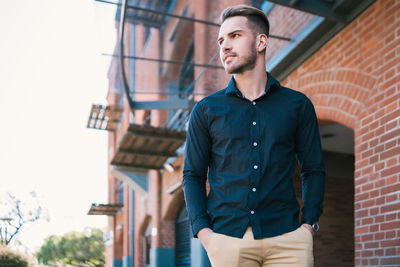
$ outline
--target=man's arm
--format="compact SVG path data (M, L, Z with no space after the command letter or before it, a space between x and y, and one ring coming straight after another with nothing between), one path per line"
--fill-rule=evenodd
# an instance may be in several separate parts
M325 168L323 160L320 137L317 119L314 108L310 100L306 97L298 123L296 135L296 156L301 170L302 184L302 190L303 204L301 222L304 223L306 222L311 223L317 222L323 210L323 202L325 186Z
M194 237L197 237L198 232L202 229L210 227L209 217L208 219L206 200L206 187L207 171L209 163L211 144L211 139L209 133L206 119L203 112L203 108L200 103L197 103L193 109L190 116L186 140L185 155L183 173L183 187L188 214L192 227Z

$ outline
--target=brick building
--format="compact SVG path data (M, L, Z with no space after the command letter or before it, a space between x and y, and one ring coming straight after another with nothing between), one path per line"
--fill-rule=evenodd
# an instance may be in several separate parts
M121 4L116 15L116 23L125 18L124 47L124 68L120 67L118 57L111 62L109 74L108 107L93 106L88 127L109 130L109 204L92 206L90 214L104 214L109 216L109 229L106 235L107 255L107 266L210 266L206 254L198 240L191 238L188 219L185 209L182 186L183 148L187 118L193 103L207 95L225 87L230 77L224 72L218 59L216 42L218 17L221 11L229 5L244 3L261 8L269 16L272 34L267 52L267 68L283 85L305 93L313 102L318 116L327 172L324 212L320 220L321 231L314 237L315 266L400 266L400 0L358 1L349 0L337 1L260 1L160 0L156 1L131 1L125 17ZM134 109L131 113L121 77L124 70ZM301 183L297 169L293 178L301 204ZM183 18L169 17L167 13L200 20L192 21ZM151 14L147 9L160 11ZM120 52L116 44L115 55ZM148 59L163 59L154 62Z

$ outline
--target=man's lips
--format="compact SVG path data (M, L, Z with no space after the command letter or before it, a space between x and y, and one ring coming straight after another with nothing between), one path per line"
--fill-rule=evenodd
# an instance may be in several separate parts
M226 61L229 57L233 57L236 55L234 54L228 54L224 55L224 61Z

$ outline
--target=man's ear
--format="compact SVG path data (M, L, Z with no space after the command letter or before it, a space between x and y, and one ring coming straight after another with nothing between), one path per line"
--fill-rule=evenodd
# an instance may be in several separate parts
M264 34L259 34L257 37L257 38L256 42L257 46L256 48L259 53L264 52L268 44L268 37Z

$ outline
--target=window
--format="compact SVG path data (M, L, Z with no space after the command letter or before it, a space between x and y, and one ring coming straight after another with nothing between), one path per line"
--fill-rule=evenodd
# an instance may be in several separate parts
M118 203L120 204L124 204L124 183L121 181L119 181L119 185L118 198Z

